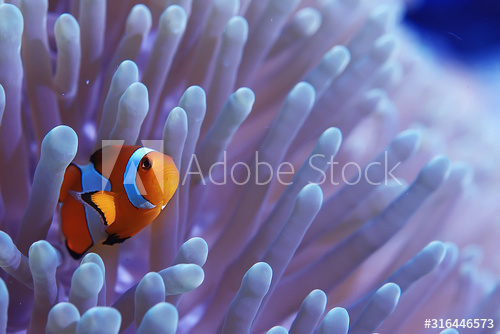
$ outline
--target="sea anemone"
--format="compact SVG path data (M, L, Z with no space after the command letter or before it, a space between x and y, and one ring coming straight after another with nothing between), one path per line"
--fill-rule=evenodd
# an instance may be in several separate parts
M453 328L477 328L474 321L461 324L460 319L485 319L484 328L500 321L496 277L500 268L494 255L498 235L496 202L499 182L495 167L498 134L480 83L467 71L451 65L439 66L400 23L405 0L147 0L143 2L116 0L0 0L0 265L4 270L0 286L0 332L95 333L372 333L416 333L427 325L435 331L454 332ZM61 233L58 198L65 171L70 162L86 163L95 150L111 143L152 147L171 156L180 172L180 186L164 211L145 229L119 246L96 245L79 262L70 258ZM425 319L444 319L434 326Z

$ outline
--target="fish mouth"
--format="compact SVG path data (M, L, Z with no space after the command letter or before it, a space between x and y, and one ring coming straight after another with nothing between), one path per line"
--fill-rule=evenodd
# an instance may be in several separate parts
M168 204L164 204L163 206L162 204L161 210L163 210L167 205Z

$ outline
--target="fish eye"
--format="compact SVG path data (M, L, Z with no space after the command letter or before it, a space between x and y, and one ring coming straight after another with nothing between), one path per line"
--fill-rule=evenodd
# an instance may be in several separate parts
M141 168L145 170L149 170L152 166L152 162L149 158L145 157L146 158L142 159L141 164Z

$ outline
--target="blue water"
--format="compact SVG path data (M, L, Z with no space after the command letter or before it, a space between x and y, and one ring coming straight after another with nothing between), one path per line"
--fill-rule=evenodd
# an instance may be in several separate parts
M406 23L417 30L421 36L423 42L427 43L441 52L446 53L466 63L475 63L496 58L500 61L500 0L418 0L419 5L409 9L405 19Z

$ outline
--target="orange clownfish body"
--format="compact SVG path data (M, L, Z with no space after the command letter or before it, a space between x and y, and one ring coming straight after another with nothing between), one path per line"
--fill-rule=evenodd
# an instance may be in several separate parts
M123 145L125 146L107 146L97 151L91 156L90 163L84 166L72 164L66 170L60 194L62 231L66 241L66 245L71 255L76 259L80 258L90 247L99 242L110 245L120 243L136 234L156 218L172 197L178 187L179 173L171 157L145 147Z

